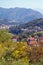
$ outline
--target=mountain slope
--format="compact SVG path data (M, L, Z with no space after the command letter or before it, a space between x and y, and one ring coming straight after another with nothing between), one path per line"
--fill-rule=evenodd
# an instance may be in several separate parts
M39 18L39 19L34 20L21 25L20 24L20 28L27 28L28 27L29 29L30 26L34 28L36 26L38 26L42 28L43 30L43 18Z
M10 8L8 9L4 8L0 8L0 19L8 19L12 22L18 22L16 23L27 22L35 19L42 18L43 16L40 12L30 9L22 8Z
M9 29L10 33L17 34L32 34L36 32L43 31L43 19L41 17L40 19L34 20L30 22L23 24L20 25L16 27L12 27Z

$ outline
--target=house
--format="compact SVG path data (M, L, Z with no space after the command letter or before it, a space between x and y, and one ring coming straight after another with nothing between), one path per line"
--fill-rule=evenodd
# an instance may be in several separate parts
M27 40L27 44L30 46L38 46L39 45L37 41L36 42L36 38L30 36Z
M39 38L39 44L43 46L43 36Z
M11 39L13 42L17 42L17 38L14 36L13 35Z
M21 38L13 35L11 39L13 42L21 42Z
M34 37L37 42L39 42L39 38L36 34Z

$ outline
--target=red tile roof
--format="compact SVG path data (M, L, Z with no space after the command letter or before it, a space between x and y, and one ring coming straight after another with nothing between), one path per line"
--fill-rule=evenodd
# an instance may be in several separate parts
M37 40L36 42L34 37L30 37L30 42L28 44L32 45L36 45L37 44Z

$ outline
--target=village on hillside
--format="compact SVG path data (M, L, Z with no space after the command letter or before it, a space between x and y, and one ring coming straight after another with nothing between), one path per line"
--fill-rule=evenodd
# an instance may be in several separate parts
M42 35L40 34L38 35L32 36L30 35L29 37L25 38L26 37L22 38L18 37L14 35L12 36L11 40L14 42L26 42L28 46L43 46L43 33Z

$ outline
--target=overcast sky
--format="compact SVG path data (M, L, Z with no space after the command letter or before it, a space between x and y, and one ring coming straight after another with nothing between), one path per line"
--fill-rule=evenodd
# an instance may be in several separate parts
M43 14L43 0L0 0L0 7L9 8L19 7L24 8L30 8L38 10L42 12Z

